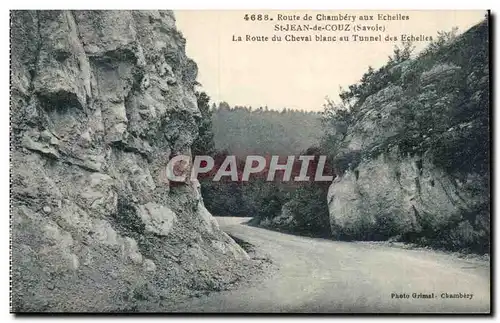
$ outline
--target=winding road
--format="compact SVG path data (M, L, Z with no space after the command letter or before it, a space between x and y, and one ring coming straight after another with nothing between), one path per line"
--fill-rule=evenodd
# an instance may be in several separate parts
M272 275L268 275L248 286L242 286L238 289L216 293L190 300L179 306L179 311L200 312L297 312L336 313L454 313L458 312L477 313L488 313L490 309L490 285L489 264L483 261L461 259L446 253L424 250L411 250L373 243L342 242L291 235L245 225L249 218L219 218L217 220L224 231L253 245L257 253L269 257L277 269ZM461 295L465 298L449 298Z

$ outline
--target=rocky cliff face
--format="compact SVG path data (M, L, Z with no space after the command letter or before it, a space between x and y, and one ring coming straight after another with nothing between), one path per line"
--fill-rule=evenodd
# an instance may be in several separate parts
M488 25L484 22L468 31L451 44L431 53L398 64L387 69L377 81L371 80L375 87L384 84L356 106L350 124L340 145L341 149L336 158L345 165L330 187L328 199L332 230L335 236L350 239L370 239L380 240L392 238L419 242L452 249L466 249L478 252L487 252L489 245L489 99Z
M249 256L229 237L223 233L204 206L196 183L182 183L174 186L166 179L164 169L170 158L177 154L189 154L200 116L193 91L197 74L196 64L185 55L185 40L176 29L173 13L165 11L12 11L11 16L11 203L12 249L12 305L14 311L76 311L167 310L170 303L195 291L201 292L220 289L237 280L236 267L244 265Z

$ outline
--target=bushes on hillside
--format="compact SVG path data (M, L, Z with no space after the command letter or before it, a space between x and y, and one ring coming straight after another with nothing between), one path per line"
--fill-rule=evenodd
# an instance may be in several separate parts
M329 102L325 108L323 119L326 131L321 145L332 157L336 168L340 174L349 169L355 172L360 161L374 159L379 155L391 151L398 151L403 159L409 156L424 156L445 173L454 181L461 183L469 182L468 174L475 174L476 186L485 188L471 195L477 197L488 197L489 183L489 111L488 28L485 22L474 27L462 36L457 36L457 29L438 33L438 37L416 59L411 59L411 46L407 44L408 49L403 55L401 49L396 49L393 56L386 65L376 70L369 68L358 83L350 86L340 94L341 103L336 104ZM375 213L371 210L366 210L369 214L347 229L337 228L334 222L332 228L334 237L341 239L384 240L393 237L408 241L440 248L478 252L489 252L489 208L484 204L461 211L437 226L432 219L437 214L423 214L418 222L423 229L400 236L392 220L393 215ZM391 84L403 90L401 96L396 98L388 96L397 108L388 107L385 111L387 119L398 123L389 137L371 138L371 145L360 150L353 150L349 138L365 138L367 133L356 133L360 121L372 126L375 119L365 116L381 107L375 106L367 108L367 98L376 94ZM375 223L365 219L377 219Z

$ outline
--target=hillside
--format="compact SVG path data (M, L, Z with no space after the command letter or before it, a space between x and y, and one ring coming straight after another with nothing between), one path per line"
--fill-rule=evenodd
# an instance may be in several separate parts
M227 288L238 281L242 270L252 265L246 252L221 230L205 207L197 182L181 183L175 186L166 179L163 170L172 155L190 154L191 146L198 133L199 112L194 91L198 66L185 55L185 40L176 29L173 13L169 11L11 11L11 182L12 312L168 311L173 302L191 296Z
M276 111L259 108L253 110L245 107L237 107L231 108L223 102L218 108L214 109L212 114L215 148L220 151L224 150L243 158L250 154L266 155L266 154L283 156L297 154L310 147L318 145L322 134L320 114L315 112L308 112L293 110Z
M329 144L339 175L330 186L328 201L333 236L340 239L373 240L395 239L454 250L464 250L482 253L489 251L490 218L489 109L489 44L488 23L484 21L456 38L443 40L441 44L435 44L414 59L402 57L391 61L381 69L365 74L362 81L345 93L343 97L353 102L352 107L343 119L345 127L330 136L325 143Z

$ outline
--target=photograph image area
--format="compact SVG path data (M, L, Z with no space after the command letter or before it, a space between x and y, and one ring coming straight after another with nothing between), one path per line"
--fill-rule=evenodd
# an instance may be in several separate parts
M490 74L491 20L488 10L14 10L10 11L10 304L12 313L168 313L491 314L490 254L491 168Z

